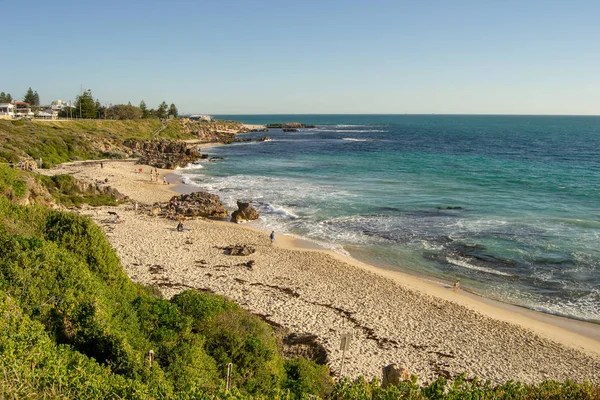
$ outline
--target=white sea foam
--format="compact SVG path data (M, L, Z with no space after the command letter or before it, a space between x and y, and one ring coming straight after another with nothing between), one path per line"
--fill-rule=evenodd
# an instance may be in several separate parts
M342 138L342 140L346 141L350 141L363 142L370 141L367 139L349 138Z
M383 132L387 132L386 130L374 129L322 129L319 128L315 131L319 132L323 132L342 133L370 133Z
M184 167L176 167L175 170L188 170L203 169L204 167L202 164L198 163L189 163Z
M297 219L300 217L299 216L289 209L282 206L273 205L269 204L264 204L262 207L263 211L266 212L279 216L291 219Z
M182 175L181 178L182 183L186 185L194 186L199 187L201 186L188 175Z
M543 302L535 301L530 306L533 310L569 317L600 322L600 289L594 289L588 294L577 299L562 298L558 301L554 303L550 302ZM518 293L522 296L524 293Z
M499 271L494 270L489 268L473 265L469 263L464 260L458 259L454 259L447 257L446 260L448 263L465 268L482 272L503 276L507 276L509 277L513 275Z

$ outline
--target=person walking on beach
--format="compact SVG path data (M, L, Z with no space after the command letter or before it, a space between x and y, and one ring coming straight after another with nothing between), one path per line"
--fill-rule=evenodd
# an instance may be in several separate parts
M453 291L456 292L460 289L460 281L458 278L457 281L455 283L453 287Z
M166 184L168 184L166 177L167 176L163 176L163 185Z
M273 245L275 241L275 235L273 230L270 235L271 245Z

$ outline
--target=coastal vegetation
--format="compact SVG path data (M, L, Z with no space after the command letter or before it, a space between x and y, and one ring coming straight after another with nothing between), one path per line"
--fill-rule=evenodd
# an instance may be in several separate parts
M161 124L159 120L148 119L131 121L91 120L63 121L0 121L0 162L13 163L28 157L37 161L41 158L43 167L48 167L67 161L104 158L123 158L122 141L128 138L149 140L153 138L152 133L161 128ZM161 132L161 138L189 139L194 137L190 134L183 133L181 124L176 121L168 121L166 129Z
M17 163L24 160L35 161L40 167L49 168L60 163L79 160L128 157L133 151L123 144L128 139L147 141L159 139L179 140L192 139L207 142L230 140L244 128L241 123L229 121L195 122L185 119L166 120L163 124L159 119L138 119L134 120L88 120L50 121L0 120L0 163Z
M142 100L139 106L134 106L129 102L128 104L102 105L98 100L94 98L91 90L87 89L76 97L74 107L64 107L59 114L60 117L65 118L94 119L108 119L125 120L146 119L150 118L157 119L165 119L169 117L178 118L178 111L176 106L172 102L170 106L163 100L156 109L148 109L146 103Z

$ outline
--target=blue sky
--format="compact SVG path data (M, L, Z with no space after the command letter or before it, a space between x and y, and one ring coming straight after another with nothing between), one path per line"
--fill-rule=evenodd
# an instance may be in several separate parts
M198 1L49 1L1 2L4 37L0 67L0 90L21 98L29 86L38 91L44 104L56 99L73 100L82 85L103 103L138 103L143 99L153 108L163 100L176 103L181 112L202 112L218 114L253 113L425 113L508 114L600 114L600 1L477 0L369 1L264 1L260 0Z

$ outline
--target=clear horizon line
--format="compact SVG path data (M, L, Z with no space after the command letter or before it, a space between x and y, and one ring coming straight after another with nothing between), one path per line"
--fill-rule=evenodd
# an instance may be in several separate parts
M433 115L442 116L553 116L576 117L600 117L600 114L519 114L499 113L495 114L483 113L407 113L206 113L209 115L266 115L297 115L301 116L308 115L368 115L391 116L409 115L412 116L429 116ZM184 113L181 115L195 115L200 113Z

